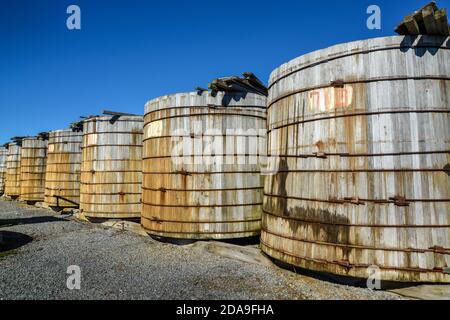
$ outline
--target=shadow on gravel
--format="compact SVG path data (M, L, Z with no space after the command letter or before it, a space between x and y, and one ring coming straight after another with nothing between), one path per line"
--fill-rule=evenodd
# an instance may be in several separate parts
M24 225L36 224L54 222L70 221L68 220L63 218L59 218L51 216L41 216L37 217L24 218L12 219L0 219L0 228L2 227L20 225Z
M33 240L33 238L25 234L20 233L16 232L6 231L1 231L0 229L0 258L4 255L10 251L17 249L29 243Z
M174 245L184 246L193 244L199 241L204 241L209 242L207 241L221 242L241 246L253 246L259 244L259 236L253 237L233 239L221 240L210 240L206 239L202 240L189 239L173 238L162 237L154 235L150 235L151 238L159 242L164 243L168 243Z
M278 260L269 257L278 267L295 272L295 273L330 283L354 287L367 288L367 279L349 277L345 276L336 275L323 272L313 271L290 265ZM380 284L381 288L380 289L385 291L413 287L420 285L425 283L413 283L403 282L385 281L381 281Z

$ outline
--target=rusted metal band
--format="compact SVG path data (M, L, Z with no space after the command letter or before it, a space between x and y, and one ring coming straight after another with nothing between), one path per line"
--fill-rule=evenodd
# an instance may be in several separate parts
M139 192L117 192L113 193L82 193L85 195L90 195L94 196L101 195L111 195L118 196L135 195L140 195L143 193Z
M47 167L51 166L66 165L75 165L80 166L81 164L81 162L59 162L47 161Z
M247 223L258 222L262 220L260 219L237 220L221 221L195 221L191 220L191 221L187 220L181 221L183 220L171 220L161 219L154 217L150 218L146 217L143 214L143 218L152 222L159 223L157 224L164 223L170 223L191 224L228 224L243 223Z
M46 182L53 183L80 183L79 180L47 180L46 178Z
M84 171L84 170L79 172L84 173L142 173L142 170L88 170Z
M221 174L259 174L262 172L260 171L238 171L218 172L208 172L204 171L206 172L143 172L143 174L147 174L151 175L155 174L168 175L187 175L185 176L194 175L202 175Z
M368 246L359 245L343 244L334 243L304 239L280 234L270 231L266 228L262 226L262 232L266 233L273 236L281 238L298 242L307 243L315 245L320 245L333 247L364 250L377 251L397 252L412 253L428 253L426 252L436 253L444 255L450 255L450 248L442 248L442 250L427 248L429 249L411 248L388 248Z
M280 219L294 221L301 223L310 224L327 225L343 227L367 228L397 228L401 229L406 228L413 228L411 229L418 228L416 229L423 228L432 228L430 229L437 228L435 229L442 228L450 228L450 225L408 225L404 224L400 225L389 225L367 224L350 224L338 222L318 221L308 219L304 219L293 217L289 217L274 213L268 211L263 208L263 213Z
M271 174L284 173L354 173L373 172L377 173L390 172L449 172L450 174L450 169L442 168L443 169L420 168L407 168L405 169L357 169L327 170L322 169L310 170L284 170L265 171L266 174L273 173Z
M139 145L133 144L114 144L100 145L96 144L94 145L84 146L83 145L82 150L92 148L109 147L137 147L142 148L142 144L137 144Z
M357 200L358 204L364 204L364 202L369 202L377 204L396 204L397 202L394 198L386 199L370 199L355 197L347 197L341 198L330 197L327 199L308 198L302 197L285 196L281 195L270 194L264 193L264 196L274 198L286 199L304 201L317 202L337 204L352 204L352 200ZM406 197L403 199L406 203L417 202L431 203L434 202L450 202L450 199L411 199Z
M89 186L92 185L109 185L109 186L113 183L109 182L105 182L101 183L99 182L95 183L82 181L81 180L80 184ZM112 184L117 185L140 185L143 183L139 182L115 182Z
M42 192L26 193L22 193L21 191L20 195L23 196L38 195L44 195L44 193Z
M342 114L332 115L323 117L308 119L300 121L297 121L290 123L278 126L271 128L269 128L267 132L269 133L273 131L288 127L306 123L319 121L330 120L349 117L366 116L370 116L388 114L397 114L420 113L446 113L446 114L450 113L450 109L409 109L407 110L391 110L368 112L358 112Z
M46 173L53 174L64 174L79 175L80 173L81 172L67 171L50 171L46 170Z
M92 159L82 160L83 163L90 162L126 162L140 162L143 160L139 159Z
M287 155L284 154L280 155L269 155L266 157L281 158L325 158L329 156L350 157L373 157L394 156L417 155L440 154L450 154L450 150L440 150L436 151L416 151L406 152L384 153L334 153L324 152L307 154Z
M140 216L141 213L139 212L125 212L107 211L109 212L102 211L98 211L96 210L95 212L85 211L83 211L83 214L89 217L95 217L101 215L118 216L116 215L125 216Z
M380 77L376 78L366 79L347 81L343 81L339 84L342 86L344 85L355 84L362 84L376 82L395 81L399 81L416 80L414 81L423 80L441 80L450 81L450 77L440 76L425 76L417 77L401 76L399 77ZM323 89L328 88L335 87L335 85L331 83L326 84L304 88L296 90L283 94L279 96L275 99L268 103L267 109L270 110L271 107L278 102L294 95L311 91Z
M282 80L294 74L304 70L309 69L313 67L336 60L357 55L366 54L377 52L386 51L406 49L426 49L430 48L447 50L450 48L443 46L435 46L431 45L429 46L423 45L411 46L399 45L401 46L396 46L364 50L338 55L331 57L325 58L298 68L287 73L278 78L271 83L270 83L268 88L269 90L275 85Z
M216 232L212 231L203 231L205 232L199 231L190 231L192 232L186 231L175 231L159 230L151 229L147 227L143 226L145 230L153 233L166 234L218 234L244 234L255 233L259 234L260 233L260 229L249 230L237 231L220 231ZM143 217L143 219L149 220L147 219Z
M324 259L312 258L304 256L299 256L295 254L272 246L267 243L261 239L261 244L269 249L273 250L287 256L294 258L316 263L330 265L336 265L345 268L349 269L353 268L358 269L363 269L368 270L366 269L373 265L367 264L353 264L349 263L346 267L341 263L337 261L332 261ZM427 273L443 273L443 270L435 269L430 269L407 267L399 267L383 266L377 265L378 268L383 270L402 271L408 272Z
M147 188L143 186L142 185L142 189L147 191L162 192L212 192L233 191L245 191L258 190L262 190L265 188L263 187L259 187L239 188L231 188L211 189L175 189L160 187L162 188Z
M186 135L174 135L156 136L150 137L143 139L143 142L160 139L186 138L197 139L205 137L221 137L226 138L235 137L256 138L266 138L266 136L247 134L240 134L242 135L235 134L231 135L225 134L201 134L197 135L193 134L188 134ZM253 129L256 130L266 130L265 128L261 128L259 129Z
M240 109L238 108L247 109L253 109L251 108L264 110L267 108L264 106L251 106L247 105L239 106L208 106L202 105L204 106L189 106L171 107L155 110L146 113L144 116L145 117L158 112L163 112L167 110L174 110L189 109L187 110L194 109L211 109L215 110L219 109ZM266 113L258 110L254 110L255 112L262 113ZM189 115L195 115L195 113L193 113Z
M69 202L72 202L79 201L79 196L78 194L68 193L60 193L50 192L46 191L44 196L45 200L45 202L56 202L55 199L55 197L64 197L64 199L68 199L72 200ZM67 200L63 200L68 202L70 201Z
M212 205L177 205L157 204L153 204L145 202L142 202L143 206L144 205L155 207L159 207L180 208L211 208L236 207L257 206L261 206L262 202L258 203L242 204L230 204L228 205L224 204L218 205L220 204Z
M81 151L79 152L50 152L50 150L47 154L48 158L49 157L52 155L80 155L81 157Z
M137 132L125 131L107 131L103 132L90 132L84 133L83 137L84 136L91 135L110 134L120 134L137 135L143 135L143 132L141 131Z
M196 117L215 116L229 116L248 117L257 118L259 119L266 120L266 116L253 115L249 114L233 113L201 113L203 114L198 114L178 115L171 116L155 119L157 120L153 120L146 122L147 125L158 121L171 119L178 118L192 118Z
M143 157L142 161L143 160L161 159L174 158L187 158L196 157L200 158L215 157L259 157L263 155L255 154L233 154L229 153L231 154L217 154L205 155L207 154L199 155L176 155L178 156L171 155L161 156Z
M82 201L81 204L82 205L105 205L116 206L133 205L139 205L142 203L138 202L132 202L122 203L112 202L114 203L109 202L91 203ZM81 194L84 195L86 194Z

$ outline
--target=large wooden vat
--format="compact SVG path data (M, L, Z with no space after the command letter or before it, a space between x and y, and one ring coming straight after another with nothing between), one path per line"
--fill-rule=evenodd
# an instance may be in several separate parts
M49 132L45 186L45 203L50 207L60 208L71 207L78 207L80 200L80 181L81 159L81 150L83 133L69 129L63 130Z
M0 195L4 194L5 192L5 187L6 169L7 167L6 162L8 154L8 150L4 147L0 147Z
M142 155L142 140L143 116L131 116L113 117L107 116L105 117L94 117L84 121L81 174L80 207L85 216L92 218L139 218L141 213Z
M271 75L268 108L268 135L269 169L275 172L266 179L261 247L268 255L290 264L312 270L366 279L374 269L366 269L373 265L379 267L379 276L382 280L410 282L449 282L450 250L450 62L449 39L425 37L415 39L400 37L381 38L338 45L300 57L276 69Z
M163 97L150 101L146 104L144 135L143 175L143 206L141 223L148 233L165 238L192 239L229 239L256 236L260 234L263 185L263 179L260 173L258 146L266 143L266 97L249 93L245 96L219 93L214 97L206 91L201 94L195 93L177 94ZM214 149L206 150L208 145L222 146L222 150ZM187 148L181 153L179 147L187 143Z
M5 191L5 195L12 198L17 198L20 194L20 168L21 148L22 147L15 143L10 143L8 146L8 153L6 165L7 167L6 172Z
M47 147L48 141L40 137L27 137L22 140L21 156L20 163L20 200L30 202L44 202L45 186L45 177L47 153Z

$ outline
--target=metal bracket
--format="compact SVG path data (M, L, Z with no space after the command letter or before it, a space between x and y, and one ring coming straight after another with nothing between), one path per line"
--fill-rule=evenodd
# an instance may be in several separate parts
M325 159L327 158L327 154L323 152L316 152L312 154L317 158Z
M347 198L349 197L345 198L344 199L344 200L356 205L363 205L366 203L362 201L361 201L359 197L355 197Z
M79 203L77 203L73 201L63 197L56 195L52 196L57 199L57 203L59 206L59 202L58 200L60 199L72 204L78 207L79 207Z
M180 170L182 171L178 171L175 173L187 176L191 176L192 175L188 172L184 170Z
M410 204L405 197L401 196L396 196L394 197L390 197L389 200L394 201L394 203L396 206L405 207L409 206Z
M338 265L346 268L349 269L353 268L353 264L352 264L347 260L337 260L333 262L337 264L338 264Z
M330 85L336 88L344 88L345 83L344 80L340 79L332 81L330 81Z
M448 249L447 251L444 247L438 246L432 246L434 247L430 247L429 249L434 251L436 253L442 254L446 254L448 253Z

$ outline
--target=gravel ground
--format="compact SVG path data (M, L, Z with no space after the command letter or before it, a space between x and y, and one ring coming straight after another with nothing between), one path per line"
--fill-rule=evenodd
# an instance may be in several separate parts
M217 299L395 299L401 297L391 293L339 285L296 274L275 266L269 267L228 258L206 251L200 246L179 246L158 242L148 237L140 236L130 232L107 228L102 226L78 221L69 216L58 215L48 210L28 206L22 203L7 201L2 198L0 202L0 230L5 237L20 236L24 243L21 247L12 250L0 252L0 299ZM79 265L82 271L81 290L70 290L66 288L67 268L72 265Z

